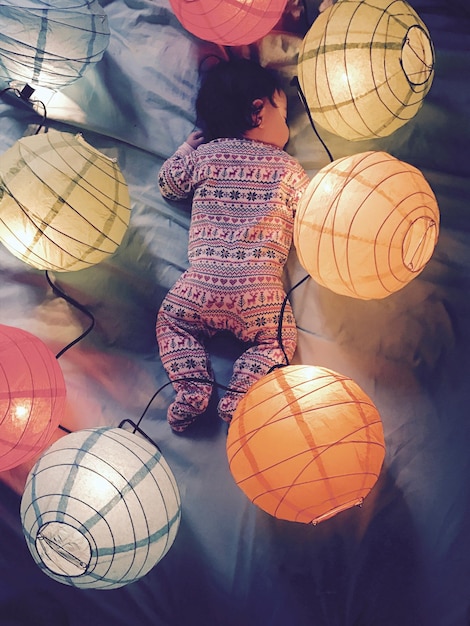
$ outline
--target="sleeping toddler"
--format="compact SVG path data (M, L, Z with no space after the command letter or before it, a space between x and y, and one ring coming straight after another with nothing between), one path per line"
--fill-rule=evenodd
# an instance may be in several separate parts
M219 417L229 422L240 399L253 383L273 368L289 362L296 348L296 326L291 307L287 301L281 326L280 316L285 296L282 275L292 241L293 221L298 202L310 179L298 162L283 150L289 138L286 97L275 74L252 61L239 59L219 62L205 74L197 97L196 109L199 126L163 165L159 174L159 189L166 199L177 200L193 197L188 250L189 266L166 296L157 315L156 332L161 360L177 394L166 415L173 431L182 432L205 411L212 393L214 378L205 341L219 331L229 331L246 345L246 349L235 362L228 390L218 403Z

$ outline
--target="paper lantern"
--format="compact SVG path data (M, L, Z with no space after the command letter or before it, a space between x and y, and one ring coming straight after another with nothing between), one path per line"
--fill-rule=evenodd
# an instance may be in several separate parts
M24 330L1 324L0 329L0 471L9 470L35 457L48 443L54 431L58 426L64 414L66 390L62 371L57 360L49 349L39 338Z
M349 378L324 368L305 365L292 365L275 370L257 381L240 401L229 427L227 442L227 451L230 470L237 484L253 503L275 517L291 521L315 524L355 505L361 504L376 482L383 462L385 447L380 416L370 398Z
M170 0L173 11L185 29L201 39L221 45L232 46L250 44L263 37L270 32L282 16L287 0L223 0Z
M315 281L337 293L363 299L381 299L398 290L421 273L433 253L439 234L439 211L436 199L427 181L418 169L383 152L370 151L339 159L320 170L312 179L301 200L294 223L294 242L300 263Z
M175 479L167 463L156 446L139 435L117 428L96 428L75 432L55 442L38 461L29 474L21 503L21 515L23 530L29 550L40 569L58 582L81 588L112 589L131 583L142 577L167 553L175 538L180 523L180 497Z
M0 79L7 82L16 81L21 84L59 89L73 82L82 76L86 69L100 60L108 45L110 36L107 17L97 0L21 0L3 0L0 5Z
M431 86L434 74L434 48L427 28L409 4L402 0L339 0L336 4L319 15L303 40L298 58L298 79L313 120L325 129L349 140L360 140L388 136L415 116Z
M22 138L0 157L0 240L14 255L37 269L60 271L70 271L84 269L109 257L118 248L127 229L130 216L130 201L127 186L115 159L109 158L91 146L79 135L51 131L47 133Z

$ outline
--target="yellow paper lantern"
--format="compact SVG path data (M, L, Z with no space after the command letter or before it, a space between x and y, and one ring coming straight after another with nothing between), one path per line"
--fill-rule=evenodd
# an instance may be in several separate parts
M298 79L313 120L325 129L349 140L360 140L388 136L415 116L431 86L434 74L434 48L427 28L412 7L403 0L339 0L334 5L319 15L303 40L298 58Z
M47 133L22 138L0 157L0 241L19 259L38 269L60 271L72 271L87 268L105 259L115 252L122 240L128 226L130 215L130 201L127 186L116 160L108 157L91 146L79 135L51 131Z
M44 573L59 582L81 588L110 589L124 586L141 578L164 557L174 542L179 526L181 514L180 496L174 476L158 448L147 439L119 428L95 428L76 432L59 439L42 455L29 474L21 503L21 517L27 545L35 561Z
M336 160L322 169L312 178L298 207L294 225L294 242L300 263L315 281L336 293L362 299L381 299L397 291L421 273L433 253L439 235L439 210L436 199L427 181L418 169L386 153L371 151Z
M275 370L257 381L240 401L230 425L227 440L227 452L230 469L236 483L253 503L275 517L292 521L314 524L327 519L341 511L362 503L376 482L383 463L385 448L381 418L371 399L349 378L324 368L305 365L293 365Z

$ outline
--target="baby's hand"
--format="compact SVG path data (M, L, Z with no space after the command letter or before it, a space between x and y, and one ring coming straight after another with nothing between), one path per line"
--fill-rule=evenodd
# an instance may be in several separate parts
M186 141L193 149L197 149L200 145L204 143L205 141L202 131L198 130L190 133Z

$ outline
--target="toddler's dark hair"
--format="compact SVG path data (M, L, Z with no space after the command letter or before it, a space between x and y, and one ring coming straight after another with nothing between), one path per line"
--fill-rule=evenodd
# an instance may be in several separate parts
M272 102L276 91L282 90L279 78L277 74L253 61L242 59L235 59L227 61L221 61L211 68L204 74L196 101L197 124L203 132L206 142L219 138L240 138L248 130L256 126L253 122L252 114L254 113L252 104L255 99L267 98Z

